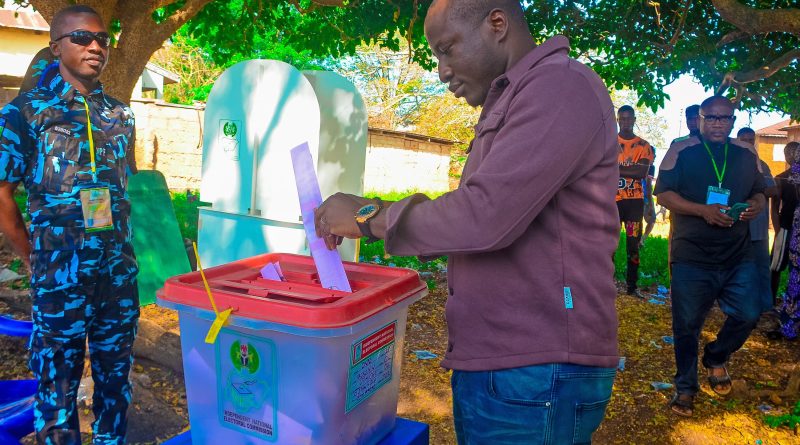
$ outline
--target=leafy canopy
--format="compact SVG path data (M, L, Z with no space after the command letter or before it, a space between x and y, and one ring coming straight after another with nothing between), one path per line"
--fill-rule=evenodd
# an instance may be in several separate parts
M612 89L628 87L637 92L640 102L656 111L668 98L663 88L683 74L689 74L707 88L723 90L729 85L728 94L746 109L787 112L800 117L800 74L795 56L800 57L800 38L789 30L764 32L755 26L746 32L722 18L715 5L735 3L735 0L633 0L611 1L589 0L524 0L527 22L539 42L558 33L569 37L574 55L588 62ZM309 0L217 0L208 4L185 28L215 62L224 65L232 59L257 57L274 45L282 45L310 57L354 55L360 44L377 44L394 51L407 47L412 58L426 68L434 67L423 33L424 18L429 2L416 0L346 0L341 7L321 6ZM745 12L771 10L781 13L798 7L798 0L741 0L738 6L749 7Z
M741 101L742 108L786 112L800 117L800 74L797 60L765 78L743 83L730 82L731 79L750 80L747 75L763 72L777 59L800 46L800 37L790 32L744 32L723 19L713 3L730 3L704 0L615 1L582 0L572 1L549 0L532 2L526 9L526 16L534 35L544 38L561 33L569 37L575 55L584 58L609 86L618 89L627 86L636 91L641 101L652 108L662 107L667 96L662 89L683 74L691 75L709 90L730 84L729 95ZM750 14L762 10L798 7L797 0L742 0L741 5L752 7Z

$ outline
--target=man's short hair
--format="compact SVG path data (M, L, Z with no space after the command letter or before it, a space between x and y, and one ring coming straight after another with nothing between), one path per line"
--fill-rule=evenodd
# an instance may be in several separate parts
M463 20L469 23L478 23L488 15L491 10L498 8L503 10L510 16L524 19L524 13L519 0L497 0L493 1L477 0L445 0L450 2L452 18ZM436 2L443 0L436 0Z
M696 117L699 115L700 109L700 105L694 104L695 105L691 105L685 109L685 116L688 118Z
M701 104L699 109L704 110L716 103L725 103L733 109L735 109L735 105L727 97L719 95L715 95L705 99Z
M629 105L624 105L619 108L617 113L618 115L624 113L624 112L628 112L634 115L635 115L635 111L633 107Z
M745 134L755 134L755 130L749 127L743 127L745 128L741 128L737 133L737 138L740 137Z
M51 22L50 29L50 39L54 40L60 37L64 34L63 27L66 17L76 14L91 14L96 16L102 20L102 18L98 12L90 6L84 5L70 5L56 12Z

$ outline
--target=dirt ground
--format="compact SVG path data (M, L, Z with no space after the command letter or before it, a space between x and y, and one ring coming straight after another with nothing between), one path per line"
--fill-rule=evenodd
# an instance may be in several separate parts
M665 408L671 390L656 391L651 386L651 382L670 382L674 371L673 349L662 337L671 335L669 305L658 305L621 295L618 299L620 354L625 357L625 369L618 374L604 423L594 436L595 444L800 444L800 431L792 431L786 428L772 429L763 422L764 411L774 414L786 413L800 398L800 349L796 343L767 339L763 332L768 321L753 334L741 351L734 355L729 367L734 383L734 392L727 397L716 396L705 384L697 401L694 418L686 419L675 417ZM397 415L430 424L432 445L455 444L452 421L448 371L439 367L438 358L419 361L413 351L424 350L442 356L446 342L443 276L436 276L439 285L424 299L410 307ZM129 444L157 444L187 428L187 407L182 375L152 361L137 357L133 374L135 389L129 424ZM0 337L0 379L31 378L26 363L25 340ZM25 319L26 290L12 290L7 284L0 289L0 312ZM173 332L177 331L177 315L169 310L151 306L142 309L142 318ZM723 320L721 312L714 310L703 332L703 342L712 339ZM89 403L86 399L81 403L82 429L87 432L91 417ZM6 264L0 255L0 266Z

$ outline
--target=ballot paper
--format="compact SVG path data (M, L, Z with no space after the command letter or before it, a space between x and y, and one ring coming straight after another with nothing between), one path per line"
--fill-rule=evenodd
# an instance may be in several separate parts
M284 281L284 278L280 269L279 263L269 263L260 270L262 278L277 281Z
M316 266L322 287L329 289L352 292L341 259L337 250L328 250L323 239L316 235L314 219L314 210L322 204L322 198L313 160L307 142L291 149L291 155L300 205L302 218L310 250Z

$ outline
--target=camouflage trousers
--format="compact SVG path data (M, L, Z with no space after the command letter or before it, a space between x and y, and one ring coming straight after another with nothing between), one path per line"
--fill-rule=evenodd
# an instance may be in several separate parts
M139 301L136 283L137 266L132 247L92 236L81 250L57 251L34 251L31 260L32 275L31 283L33 331L30 341L31 356L28 365L39 382L34 405L36 437L37 443L51 445L81 444L77 406L77 394L83 371L87 336L94 384L93 411L96 419L93 424L94 444L123 444L127 426L126 412L131 400L129 373L133 360L132 351L139 315Z

